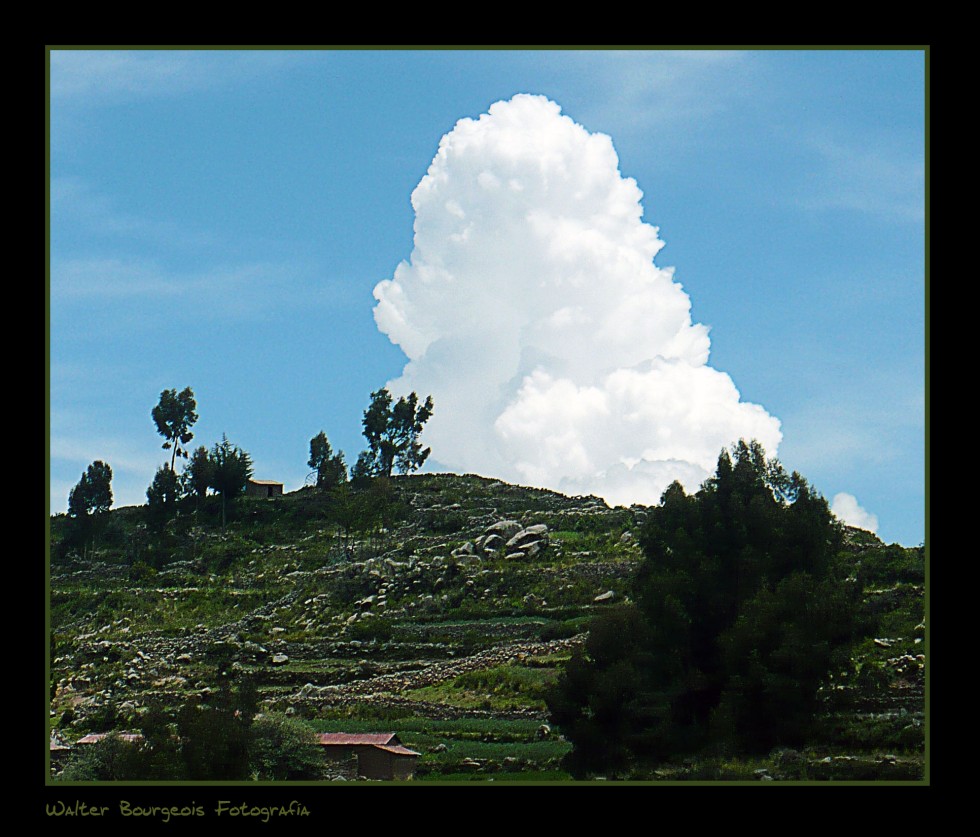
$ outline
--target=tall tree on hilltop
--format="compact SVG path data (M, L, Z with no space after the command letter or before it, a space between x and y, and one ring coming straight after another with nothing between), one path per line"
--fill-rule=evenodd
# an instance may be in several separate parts
M419 439L424 424L432 416L433 402L430 395L420 406L417 394L413 392L394 403L389 391L384 388L371 394L371 403L363 417L363 433L368 442L369 450L366 457L362 454L364 470L368 470L375 475L390 477L395 466L402 473L408 473L421 467L431 452L430 448L423 448ZM361 457L357 465L362 466Z
M187 451L180 446L186 444L194 437L189 428L198 420L194 395L191 389L188 387L178 394L175 389L161 391L159 404L150 412L159 434L166 440L162 447L173 451L170 466L173 471L177 455L187 459Z

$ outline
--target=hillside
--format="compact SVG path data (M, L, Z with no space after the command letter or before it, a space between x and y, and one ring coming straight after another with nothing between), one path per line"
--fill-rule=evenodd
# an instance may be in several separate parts
M65 517L51 518L51 727L69 745L87 732L138 729L148 706L178 707L188 696L213 688L216 670L249 676L258 687L261 710L307 721L316 731L396 731L405 745L422 753L415 779L557 780L567 778L559 762L570 746L549 727L543 694L576 644L583 642L590 615L622 599L632 572L643 557L636 540L646 512L642 507L612 509L596 497L571 497L470 475L427 474L397 477L375 489L330 495L308 488L275 499L241 500L224 529L214 506L188 509L159 529L139 506L117 509L85 558L64 545ZM865 606L877 629L856 649L852 665L825 688L821 746L805 753L777 752L760 762L666 765L648 778L918 779L924 772L924 550L885 545L868 533L849 529L846 549L866 587ZM357 504L370 494L376 514L368 520Z

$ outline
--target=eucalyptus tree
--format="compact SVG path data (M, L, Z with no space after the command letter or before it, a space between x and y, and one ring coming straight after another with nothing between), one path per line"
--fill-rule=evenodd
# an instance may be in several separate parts
M433 413L433 401L430 395L421 405L415 392L394 402L392 395L385 387L371 394L371 402L363 417L363 434L368 442L369 450L360 456L356 467L359 473L366 472L376 476L390 477L395 467L403 474L418 470L424 463L431 452L431 448L423 448L419 439L424 425Z
M159 402L150 413L159 433L164 439L163 449L172 449L170 468L174 469L175 461L178 455L186 459L188 455L185 447L194 436L190 429L198 421L197 406L193 391L188 386L178 394L176 389L163 390Z

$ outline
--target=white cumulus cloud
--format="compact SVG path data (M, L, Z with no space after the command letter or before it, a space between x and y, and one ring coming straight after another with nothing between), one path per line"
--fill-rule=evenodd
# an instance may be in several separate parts
M831 505L831 511L839 520L847 525L876 533L878 529L878 519L876 515L870 513L860 506L855 496L843 492L835 495Z
M691 320L689 299L669 268L655 266L654 257L663 246L656 227L643 222L642 194L634 179L622 176L610 136L586 131L545 97L522 94L496 103L477 119L463 118L442 139L433 162L411 196L416 216L412 256L374 289L376 324L409 358L401 376L390 385L394 393L432 394L436 409L423 434L435 461L448 468L573 493L595 493L611 503L655 503L674 478L693 491L714 470L720 450L740 438L756 438L773 456L781 439L779 422L758 405L743 402L730 376L710 367L708 328Z

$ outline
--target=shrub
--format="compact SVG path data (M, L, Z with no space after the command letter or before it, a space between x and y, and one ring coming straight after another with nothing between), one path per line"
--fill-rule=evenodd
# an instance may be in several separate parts
M252 777L259 781L279 781L312 780L323 778L325 763L314 732L303 723L282 715L273 714L258 717L252 726L249 756Z

